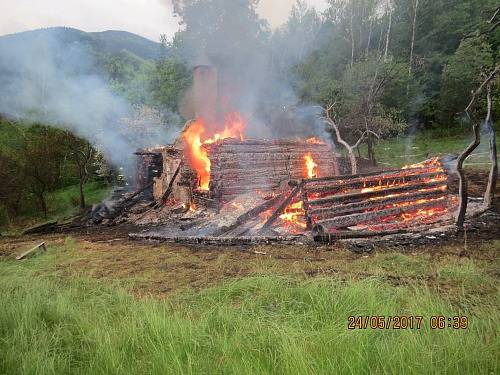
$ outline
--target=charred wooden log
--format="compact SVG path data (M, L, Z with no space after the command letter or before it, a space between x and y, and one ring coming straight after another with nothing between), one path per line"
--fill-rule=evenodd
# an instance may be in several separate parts
M322 219L331 218L347 214L352 214L369 210L379 209L391 204L398 204L408 202L415 202L424 199L434 199L446 197L449 194L441 189L433 189L425 192L412 192L406 193L396 196L384 198L367 200L335 206L331 206L309 210L308 214L312 217L319 217Z
M320 228L317 228L313 235L314 241L318 242L322 242L331 243L338 240L342 239L357 238L362 238L379 237L403 233L404 231L403 229L399 229L380 231L340 231L329 233L322 232Z
M263 212L271 208L276 205L279 201L283 199L283 194L280 194L254 208L239 216L233 224L229 226L222 228L212 235L215 236L221 236L231 231L253 219Z
M290 204L291 202L300 191L302 188L302 184L299 184L291 191L287 198L283 200L283 201L273 213L271 216L262 227L259 233L261 233L268 229L276 220Z
M329 204L347 202L360 201L360 200L395 194L421 190L429 190L439 188L445 189L447 185L442 182L434 182L430 183L423 183L411 184L403 186L398 186L382 189L364 192L360 192L345 194L334 195L324 198L309 199L309 206L319 206Z
M180 171L183 164L183 161L181 160L172 177L165 192L161 198L159 203L154 207L157 208L166 203L169 197L172 192L172 190L174 183L178 176Z
M435 173L426 173L403 176L394 176L375 179L372 179L368 181L360 180L362 181L356 179L351 181L347 181L339 184L334 184L319 186L308 186L306 190L309 193L336 192L347 189L356 189L388 186L386 187L391 187L395 185L400 185L412 182L422 182L430 180L435 181L437 180L442 181L448 180L446 174L439 172Z
M308 179L304 180L306 187L318 183L336 182L340 184L341 183L359 180L360 181L374 181L381 178L384 179L389 179L395 177L402 177L409 176L417 174L430 173L436 173L436 171L442 169L441 167L433 166L427 167L421 167L402 169L396 169L384 171L380 171L360 174L350 175L330 176L318 178Z
M133 240L149 240L165 242L171 242L185 244L208 245L215 245L236 246L260 244L281 243L295 243L299 240L304 240L304 236L261 236L239 237L225 237L203 236L197 236L175 237L163 235L160 233L148 233L144 234L140 233L129 233L129 238Z
M373 221L373 220L394 215L400 215L404 213L434 208L441 205L446 205L447 203L446 199L434 199L429 201L421 203L417 203L406 206L400 206L381 210L358 213L337 217L317 221L316 225L325 228L343 228L355 225Z

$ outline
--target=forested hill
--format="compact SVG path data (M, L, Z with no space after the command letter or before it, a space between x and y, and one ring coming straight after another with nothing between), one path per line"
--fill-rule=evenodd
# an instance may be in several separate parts
M154 60L158 58L160 54L160 44L135 34L123 31L85 32L77 29L65 27L54 27L0 36L0 48L4 48L8 49L9 45L18 45L23 44L28 45L33 44L38 40L53 37L62 42L63 47L76 43L89 47L96 53L114 54L122 52L128 52L142 59L150 60Z

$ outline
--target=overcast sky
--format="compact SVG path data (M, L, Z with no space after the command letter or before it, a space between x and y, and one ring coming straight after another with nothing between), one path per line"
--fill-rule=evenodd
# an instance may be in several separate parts
M169 0L13 0L0 0L0 35L46 27L59 26L68 26L87 31L123 30L135 33L157 41L160 34L167 34L170 38L178 28L178 20L172 16L172 8ZM259 11L263 17L269 20L270 24L274 27L278 26L286 20L291 7L295 0L261 0ZM306 0L306 2L314 6L321 11L325 9L327 0Z

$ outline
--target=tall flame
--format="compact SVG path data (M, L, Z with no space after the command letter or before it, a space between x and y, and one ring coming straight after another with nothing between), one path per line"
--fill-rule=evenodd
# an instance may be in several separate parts
M307 172L307 178L309 178L309 179L317 177L317 172L316 174L315 170L318 166L318 165L314 160L312 157L311 153L309 153L304 156L305 164Z
M203 143L202 138L205 132L205 123L203 119L199 118L190 125L183 135L184 141L188 147L187 152L187 156L190 163L197 173L199 178L199 186L201 190L209 190L211 163L206 150L202 147Z
M203 146L209 144L228 138L235 138L243 140L243 133L246 125L242 115L237 112L227 113L224 119L223 130L219 132L213 132L213 134L207 137L206 134L209 128L203 118L197 119L184 131L183 138L187 146L186 149L189 162L198 175L199 181L199 188L202 190L209 190L210 178L211 164L207 151ZM210 126L210 128L218 128L217 124Z

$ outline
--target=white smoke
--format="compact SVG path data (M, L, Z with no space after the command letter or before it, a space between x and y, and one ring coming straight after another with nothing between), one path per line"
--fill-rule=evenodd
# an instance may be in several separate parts
M41 33L33 32L30 38L22 38L19 33L3 38L0 44L0 113L8 117L29 121L42 123L69 130L92 143L103 152L107 160L115 166L127 168L132 166L133 154L136 148L151 146L157 143L167 143L172 140L173 134L160 124L142 124L151 128L135 129L127 126L123 119L131 117L133 112L130 104L120 97L114 94L103 78L95 62L93 52L88 46L81 43L64 41L61 29L51 29Z

